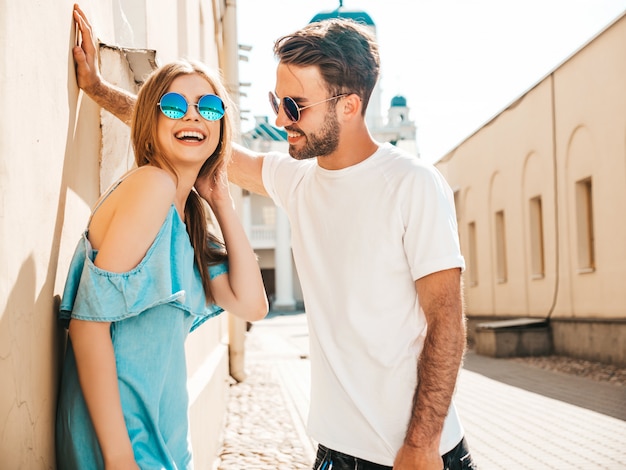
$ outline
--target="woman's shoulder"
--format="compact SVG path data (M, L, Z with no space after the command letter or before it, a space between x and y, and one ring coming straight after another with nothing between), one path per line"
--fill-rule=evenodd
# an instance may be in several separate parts
M173 196L176 190L176 183L174 177L164 169L149 165L145 165L134 170L124 179L124 183L128 189L133 189L141 193L155 191Z
M162 226L174 202L176 187L172 178L166 171L153 167L143 167L128 175L109 196L94 215L89 228L89 240L95 249L99 250L98 263L106 269L119 272L133 267L144 255Z
M169 207L173 201L176 190L176 184L171 174L160 168L146 165L135 170L125 176L110 197L112 205L114 205L116 211L129 212L143 211L149 208L151 213L156 209L157 213L159 208L163 209Z

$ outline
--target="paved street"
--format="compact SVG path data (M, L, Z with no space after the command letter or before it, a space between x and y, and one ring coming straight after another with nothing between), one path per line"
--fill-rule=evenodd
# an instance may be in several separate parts
M482 470L501 469L531 470L554 469L626 469L626 388L589 379L539 369L509 360L488 358L469 352L460 375L455 399L474 458ZM232 385L221 457L214 468L220 470L288 470L311 469L315 445L307 436L305 428L309 391L308 333L304 314L271 316L254 325L246 338L246 369L249 377L242 383Z

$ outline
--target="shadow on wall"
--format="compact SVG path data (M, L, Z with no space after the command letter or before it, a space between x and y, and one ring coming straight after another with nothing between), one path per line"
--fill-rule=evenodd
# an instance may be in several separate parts
M36 462L44 463L46 467L54 468L54 452L53 448L54 420L56 405L56 391L58 387L58 368L64 342L62 332L56 325L54 312L55 304L51 296L50 276L37 298L35 293L36 279L35 261L31 255L23 264L7 300L7 306L0 319L0 376L2 380L0 391L0 453L4 468L29 468Z
M72 22L68 23L67 102L67 123L65 151L62 158L52 155L50 161L63 166L58 189L58 200L48 198L39 202L47 214L55 214L54 218L46 217L39 227L41 233L36 240L50 240L48 255L35 255L45 250L33 248L26 254L18 272L10 272L6 279L8 296L5 310L0 315L0 456L2 468L55 468L54 439L54 428L60 368L65 346L66 331L57 324L57 311L69 261L78 240L88 220L89 209L99 194L99 157L101 144L99 110L95 103L78 91L71 48L74 44L75 30ZM41 181L42 186L54 187L55 182ZM19 220L11 222L19 228ZM61 83L52 83L57 90Z

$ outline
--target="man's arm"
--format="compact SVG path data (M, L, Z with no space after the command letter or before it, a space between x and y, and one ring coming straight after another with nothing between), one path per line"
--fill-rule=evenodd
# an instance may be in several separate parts
M455 268L434 273L417 280L415 284L421 306L427 319L427 333L418 365L418 383L414 399L412 414L403 446L396 457L393 469L432 469L441 470L442 464L439 447L443 426L453 395L465 348L466 336L463 308L460 269Z
M84 13L76 3L73 14L80 36L79 44L74 47L72 52L75 60L77 81L79 87L100 106L110 112L129 126L131 122L133 110L136 100L134 95L103 80L99 72L97 57L98 50L92 28Z
M230 163L228 169L229 180L242 188L247 190L265 196L269 196L263 185L262 176L262 169L264 154L256 153L238 144L233 143L233 155Z

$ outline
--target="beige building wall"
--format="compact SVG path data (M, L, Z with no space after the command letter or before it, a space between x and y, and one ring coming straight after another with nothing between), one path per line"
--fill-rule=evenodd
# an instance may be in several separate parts
M0 124L0 468L55 469L54 432L56 397L66 333L56 323L56 311L73 250L87 222L91 207L107 184L133 164L126 127L101 110L77 89L71 49L76 40L71 2L25 2L3 2L0 8L0 100L6 113ZM81 2L101 41L111 46L146 49L133 59L115 47L108 49L103 65L107 78L112 78L128 89L136 89L134 64L147 64L154 53L161 63L183 56L199 58L214 67L222 67L230 91L238 89L236 30L234 4L227 9L225 0L142 0L99 1L87 0ZM225 409L228 375L227 314L209 321L190 337L187 345L193 443L197 468L210 468L216 452Z
M437 164L454 189L461 244L468 265L464 275L467 312L471 327L486 320L528 317L550 319L553 348L556 353L626 365L626 221L624 217L626 200L626 33L626 16L622 16L440 160Z

